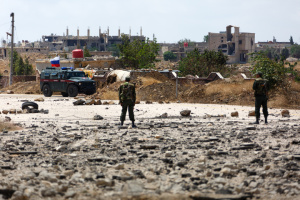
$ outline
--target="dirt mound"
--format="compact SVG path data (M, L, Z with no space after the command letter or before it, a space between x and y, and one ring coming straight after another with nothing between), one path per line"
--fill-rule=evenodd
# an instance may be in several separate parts
M42 94L40 90L40 87L39 82L34 81L31 81L27 82L19 82L12 84L12 85L2 89L1 90L5 92L8 90L10 90L14 92L16 94Z

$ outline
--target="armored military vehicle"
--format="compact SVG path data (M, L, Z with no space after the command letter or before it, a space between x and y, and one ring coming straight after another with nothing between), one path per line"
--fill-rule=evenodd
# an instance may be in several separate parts
M63 67L61 69L53 67L48 67L42 71L40 77L40 88L43 93L45 97L51 97L54 92L61 92L62 96L67 97L74 97L78 95L78 93L83 93L87 95L95 94L96 90L96 82L90 79L83 71L75 70L71 68L67 68Z

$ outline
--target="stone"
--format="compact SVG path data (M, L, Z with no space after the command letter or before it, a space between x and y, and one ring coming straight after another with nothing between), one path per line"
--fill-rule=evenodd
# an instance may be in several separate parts
M249 111L248 116L248 117L253 116L255 117L255 111Z
M180 115L186 117L190 116L191 112L191 110L184 110L180 112Z
M35 100L33 101L44 102L44 99L45 98L42 97L34 99Z
M147 100L145 103L148 104L152 104L152 101Z
M240 114L236 111L237 112L232 112L231 115L231 117L238 117L239 115Z
M158 117L163 118L167 118L168 116L168 114L166 113L164 113Z
M13 94L15 93L11 90L7 90L7 94Z
M74 106L80 105L84 105L85 101L82 99L80 99L74 102L73 103Z
M10 109L9 112L11 114L16 114L17 110L16 112L16 109Z
M104 105L109 105L109 102L105 101L101 104Z
M92 118L95 120L103 120L104 118L103 117L99 115L96 115Z
M10 112L7 110L2 110L3 115L4 114L8 114Z
M94 105L95 104L95 100L93 99L88 99L90 100L86 100L85 105Z
M136 101L135 104L140 104L140 101Z
M96 185L99 186L107 186L111 187L115 185L115 182L112 180L107 178L105 179L100 179L96 180Z
M10 122L11 120L11 118L7 116L6 115L4 121L6 122Z
M102 105L102 104L101 100L96 100L98 101L95 101L94 105Z
M156 145L140 145L140 149L155 149L159 147Z
M290 113L289 110L282 110L281 113L282 117L290 117Z
M75 197L77 193L73 190L68 190L65 194L65 198L71 198Z
M174 154L173 153L172 151L168 151L165 153L165 157L170 157Z

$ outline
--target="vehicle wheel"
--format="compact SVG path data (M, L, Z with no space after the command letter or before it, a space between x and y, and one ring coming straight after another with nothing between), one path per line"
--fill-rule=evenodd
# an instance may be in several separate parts
M24 102L22 105L22 110L23 110L27 108L32 107L34 109L38 110L38 104L34 102Z
M45 97L51 97L53 92L51 90L50 86L47 84L43 86L43 93Z
M72 86L71 84L68 88L68 96L72 97L76 97L78 94L78 87L77 86L72 84Z
M64 97L68 97L68 93L66 92L61 92L61 95Z

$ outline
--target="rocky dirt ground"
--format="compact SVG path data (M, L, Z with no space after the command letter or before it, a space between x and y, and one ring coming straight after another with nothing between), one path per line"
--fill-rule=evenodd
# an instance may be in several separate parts
M269 124L250 125L255 119L247 116L254 107L205 104L194 104L180 103L160 104L156 103L148 104L143 103L135 105L135 112L137 128L131 129L127 120L125 126L119 127L119 115L121 110L119 105L93 105L73 106L75 99L54 96L42 102L38 102L40 113L15 114L1 114L1 118L18 125L23 129L12 131L2 130L0 140L0 196L5 199L173 199L300 199L299 165L300 155L299 124L300 110L290 110L290 117L281 117L281 109L270 109ZM34 101L39 95L2 95L0 97L0 105L2 109L20 109L25 100ZM183 110L191 110L191 116L183 117L179 114ZM230 117L233 111L239 112L239 117Z

